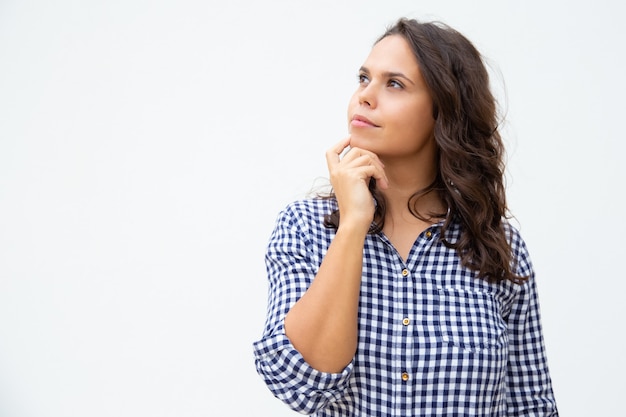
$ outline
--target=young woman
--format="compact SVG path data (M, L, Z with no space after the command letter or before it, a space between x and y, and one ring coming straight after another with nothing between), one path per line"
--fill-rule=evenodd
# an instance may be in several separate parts
M440 23L401 19L378 39L359 71L358 86L348 106L349 136L328 149L326 156L333 191L330 196L297 200L280 212L266 254L269 288L268 314L263 336L254 346L256 368L274 395L298 412L320 416L557 416L557 411L546 360L534 274L527 249L517 230L509 224L503 180L503 145L498 129L497 110L481 55L463 35Z

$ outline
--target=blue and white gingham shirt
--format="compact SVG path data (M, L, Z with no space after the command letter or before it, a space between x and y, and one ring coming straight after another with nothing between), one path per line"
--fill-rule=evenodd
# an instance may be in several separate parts
M359 335L357 352L351 363L339 374L321 372L308 365L286 336L283 325L285 315L311 284L336 232L322 225L324 216L336 209L336 200L306 199L289 204L279 215L267 249L266 263L269 280L268 315L262 338L254 344L255 361L258 372L274 395L298 412L318 416L558 416L546 360L534 274L526 247L518 232L507 223L519 275L531 277L522 286L506 281L494 285L476 277L475 272L462 266L456 252L446 247L439 239L441 223L431 226L418 237L405 263L384 234L368 235L365 240L359 312ZM450 242L459 236L459 224L451 228L447 237Z

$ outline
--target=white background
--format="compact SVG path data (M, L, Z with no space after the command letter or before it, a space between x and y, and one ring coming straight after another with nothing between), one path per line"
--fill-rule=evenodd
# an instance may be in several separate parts
M271 395L254 370L251 343L260 336L265 314L266 286L263 254L277 211L288 202L303 195L326 174L324 151L346 134L346 105L356 83L356 73L376 37L399 16L443 20L467 35L488 58L507 119L503 127L509 151L508 187L510 207L529 246L538 275L545 336L555 393L562 416L619 415L623 409L625 361L625 272L624 167L625 27L621 8L616 1L314 1L208 1L192 0L24 1L0 0L0 417L200 416L295 415Z

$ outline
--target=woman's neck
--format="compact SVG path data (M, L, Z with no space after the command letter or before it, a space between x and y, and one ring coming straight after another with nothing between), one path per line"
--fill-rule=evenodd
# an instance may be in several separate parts
M411 168L392 166L386 166L385 169L389 183L389 187L381 191L385 198L387 206L387 217L396 220L405 219L407 220L416 219L409 209L409 202L416 193L427 188L434 182L436 175L435 170L424 167L416 170L415 165ZM420 214L424 217L428 217L432 213L440 213L445 212L445 204L441 199L439 194L436 190L432 190L426 194L422 195L419 199L411 201L411 206Z

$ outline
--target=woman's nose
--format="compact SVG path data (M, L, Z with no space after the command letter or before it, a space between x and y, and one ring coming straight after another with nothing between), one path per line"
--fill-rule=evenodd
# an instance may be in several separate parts
M371 108L375 107L377 103L376 96L374 89L371 83L370 83L361 90L358 97L360 105L365 105Z

